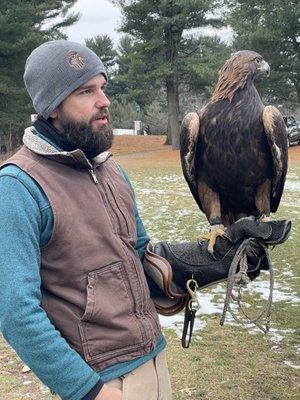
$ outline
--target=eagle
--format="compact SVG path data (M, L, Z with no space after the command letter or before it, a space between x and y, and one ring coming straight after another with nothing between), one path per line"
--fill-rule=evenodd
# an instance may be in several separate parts
M180 153L183 172L192 194L200 209L206 216L211 226L209 236L204 235L204 238L210 239L209 250L213 253L213 245L218 235L223 235L227 227L240 218L249 217L267 221L270 217L270 212L274 213L278 208L282 196L287 170L287 133L283 118L278 109L269 105L265 107L253 82L257 75L265 73L269 75L270 67L260 54L253 51L243 50L233 54L219 71L219 80L207 105L201 111L188 113L182 121L180 136Z

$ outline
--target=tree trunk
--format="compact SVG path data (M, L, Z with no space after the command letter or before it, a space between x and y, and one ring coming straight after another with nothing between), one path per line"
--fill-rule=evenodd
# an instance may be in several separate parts
M180 141L179 115L179 108L178 89L178 85L174 76L171 76L166 79L167 99L167 105L170 131L172 140L172 150L179 149Z
M166 140L164 144L167 145L171 145L172 143L172 138L170 124L169 118L168 117L167 133L167 135Z
M168 120L170 133L171 133L172 145L173 150L175 149L179 149L179 137L180 133L179 124L179 107L178 84L178 73L176 64L178 60L178 46L182 37L183 27L178 26L178 22L175 17L181 14L181 7L176 2L171 0L167 4L164 15L170 22L164 27L165 51L166 65L168 66L169 70L165 80L166 85L167 97Z

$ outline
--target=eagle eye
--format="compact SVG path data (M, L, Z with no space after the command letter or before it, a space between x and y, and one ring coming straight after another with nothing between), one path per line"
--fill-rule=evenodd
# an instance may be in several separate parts
M255 62L259 64L261 61L262 60L258 57L256 57L255 60Z

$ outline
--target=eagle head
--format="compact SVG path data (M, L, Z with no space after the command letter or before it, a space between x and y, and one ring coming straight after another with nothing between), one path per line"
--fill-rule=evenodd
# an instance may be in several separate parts
M253 51L247 50L243 50L235 53L227 60L219 72L219 79L211 100L216 101L227 98L230 102L231 101L237 89L243 88L248 80L253 80L258 74L263 73L270 74L270 66L263 58L261 55Z
M233 54L229 60L227 60L222 69L233 69L237 68L243 70L247 73L248 77L252 77L254 78L257 74L262 73L270 74L270 68L269 64L265 61L261 55L253 51L247 50L243 50L237 52Z

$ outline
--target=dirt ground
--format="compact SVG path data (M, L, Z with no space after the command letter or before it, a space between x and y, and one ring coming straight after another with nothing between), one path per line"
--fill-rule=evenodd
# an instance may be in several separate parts
M115 155L118 160L123 161L123 160L127 163L137 163L146 161L145 160L142 153L153 151L153 154L151 158L151 162L155 162L155 160L163 158L167 161L172 161L176 162L179 161L179 151L173 151L171 146L164 144L166 140L166 136L132 136L128 135L126 136L115 136L114 143L111 152ZM300 166L300 145L289 147L289 161L291 165Z
M289 148L289 159L290 163L296 166L300 166L300 147L298 144L297 146L293 146Z
M121 136L115 136L113 145L111 151L116 157L118 160L123 161L123 160L127 163L137 163L145 161L144 160L143 154L151 151L153 152L151 159L151 163L156 161L154 160L163 158L169 162L180 162L179 151L173 151L171 145L165 145L166 137L157 135L153 136L138 136L125 135ZM289 148L289 160L291 164L300 166L300 146L293 146ZM0 163L6 159L10 155L0 155Z
M115 154L126 154L140 152L162 149L166 140L166 136L157 136L159 135L151 136L139 136L124 135L120 136L115 136L113 146L111 150ZM164 146L169 148L171 146Z

